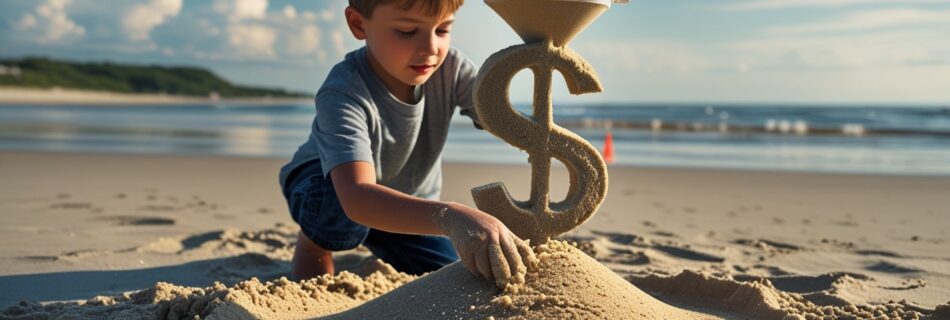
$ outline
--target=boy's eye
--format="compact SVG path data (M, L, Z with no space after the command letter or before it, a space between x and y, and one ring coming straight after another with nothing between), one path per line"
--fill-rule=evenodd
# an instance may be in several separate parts
M442 35L449 34L450 32L449 30L445 29L437 29L436 32L437 34Z
M416 30L406 31L405 31L397 29L394 31L399 35L403 37L410 37L414 35L417 31Z

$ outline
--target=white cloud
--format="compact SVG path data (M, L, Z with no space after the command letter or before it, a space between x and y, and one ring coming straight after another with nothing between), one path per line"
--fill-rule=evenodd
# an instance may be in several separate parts
M302 14L303 19L311 21L316 21L317 19L317 17L315 13L311 11L304 11Z
M346 47L344 41L344 36L342 31L338 30L331 31L331 37L334 48L339 56L345 55L346 51Z
M726 5L721 7L722 9L732 11L772 10L777 9L798 8L821 7L826 8L852 6L857 5L884 4L892 3L905 5L913 3L926 4L931 4L950 3L950 0L755 0Z
M878 33L866 35L807 35L776 37L770 37L734 43L728 46L734 51L733 56L750 61L751 68L759 67L789 69L847 69L876 68L885 66L900 67L911 67L924 64L939 65L950 65L950 42L933 41L935 36L928 31L905 31L901 32Z
M86 32L85 28L79 25L69 18L66 11L66 7L71 3L71 0L48 0L36 7L33 13L25 13L15 27L20 31L37 33L36 41L42 43L53 43L62 41L74 37L82 37Z
M318 61L325 61L328 57L327 49L338 42L333 34L322 31L328 24L316 12L308 10L298 11L296 7L289 5L267 12L258 11L266 8L266 0L259 5L251 5L245 4L246 8L235 11L215 11L220 14L225 13L225 20L229 21L226 29L228 49L223 51L217 56L227 59L263 59L270 60L279 59L311 65ZM217 7L224 7L224 3L230 5L234 3L218 0ZM328 37L330 42L323 44ZM245 12L239 14L233 12ZM257 9L246 9L252 7Z
M224 48L221 52L207 56L217 59L266 59L270 60L285 57L293 57L298 58L310 55L319 55L321 34L320 29L314 21L308 21L313 14L309 11L299 12L293 5L286 5L279 9L268 12L268 0L216 0L212 6L213 11L223 16L228 23L225 32L228 48ZM202 22L206 30L212 26L208 23ZM208 36L215 36L220 32L213 32Z
M291 5L286 5L283 10L284 17L285 17L292 20L296 18L297 14L297 12L295 8Z
M210 21L206 19L201 19L198 23L201 31L205 34L209 36L217 36L221 34L221 29Z
M27 13L21 18L21 20L18 24L18 28L23 29L29 29L35 27L37 23L34 15Z
M682 43L660 40L642 41L635 42L611 41L586 42L577 45L577 50L581 51L587 61L597 61L598 68L606 68L625 71L634 71L650 73L687 73L705 70L712 66L710 60L699 50Z
M337 14L329 9L325 9L320 12L320 17L324 20L330 22L334 21L337 16Z
M914 25L942 23L950 24L950 10L937 11L908 8L886 9L858 12L846 15L840 19L821 22L787 26L775 27L770 29L771 32L779 34L797 34L827 32L858 31Z
M130 40L137 41L148 40L151 30L166 21L167 18L178 15L182 7L182 0L151 0L150 2L134 6L124 15L121 24L126 34Z
M255 58L275 58L277 55L275 51L275 45L277 38L277 31L273 28L265 25L255 24L234 24L229 27L229 33L228 42L233 48L238 50L238 55Z
M257 63L265 63L271 66L292 66L296 68L311 68L319 73L327 70L358 42L347 40L344 20L333 16L342 15L342 4L328 2L293 2L272 6L273 2L266 0L223 0L187 2L183 0L137 0L121 1L105 6L97 0L34 0L15 7L0 6L8 10L8 37L0 36L0 51L14 48L32 52L60 52L61 45L68 44L69 52L134 60L138 57L159 61L168 59L189 60L211 64L226 62L253 65Z
M319 52L321 35L320 31L316 25L308 25L295 28L293 33L288 36L285 40L285 50L288 54L295 55L304 55L317 53Z
M268 0L215 0L213 7L215 11L226 16L231 20L258 19L262 19L266 17L268 4Z

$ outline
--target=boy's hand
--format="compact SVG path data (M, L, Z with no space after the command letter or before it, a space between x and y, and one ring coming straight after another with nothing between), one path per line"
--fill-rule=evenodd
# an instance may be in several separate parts
M524 282L524 276L527 269L526 264L533 267L538 261L527 242L519 238L513 233L498 219L480 210L452 202L434 215L433 219L450 239L456 248L462 264L472 273L479 274L490 281L494 281L497 287L505 288L507 284L519 284Z

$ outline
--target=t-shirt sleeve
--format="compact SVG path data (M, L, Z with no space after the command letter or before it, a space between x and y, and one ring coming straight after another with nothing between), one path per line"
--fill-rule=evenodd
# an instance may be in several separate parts
M457 75L457 79L455 88L456 100L460 109L459 113L472 119L475 128L482 129L475 109L473 91L477 74L477 70L474 64L465 56L459 54L459 69Z
M321 91L315 98L316 114L313 125L311 138L316 141L324 176L328 175L332 169L341 164L350 162L359 161L373 162L371 143L368 126L368 117L364 108L351 97L339 91Z

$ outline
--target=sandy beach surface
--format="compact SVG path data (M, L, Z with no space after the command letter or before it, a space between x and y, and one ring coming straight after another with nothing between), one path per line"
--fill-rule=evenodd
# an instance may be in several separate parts
M606 201L591 220L569 234L534 249L540 258L523 285L499 290L454 264L419 278L397 272L361 248L335 255L340 274L300 282L286 281L296 230L277 187L277 171L285 159L199 156L164 156L0 151L0 319L128 319L257 318L261 319L354 318L538 319L545 318L705 319L950 319L950 177L904 176L620 167L609 167L610 183ZM503 181L516 199L527 199L530 173L529 166L445 163L443 199L472 204L470 188L493 182ZM565 169L555 166L552 179L552 199L562 198L569 186Z
M18 87L0 87L0 104L57 104L90 105L134 105L138 104L149 105L213 104L252 104L259 105L295 103L310 103L310 98L273 98L269 97L243 98L227 98L211 99L206 97L181 96L161 94L128 94L59 88L47 89L22 88Z

